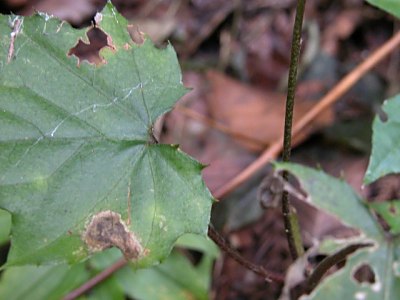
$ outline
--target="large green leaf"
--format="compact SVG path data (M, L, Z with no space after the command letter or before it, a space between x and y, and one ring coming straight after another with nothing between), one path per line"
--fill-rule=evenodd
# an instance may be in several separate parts
M396 17L400 18L400 1L398 0L365 0L371 4L376 6L386 11L391 14L395 15Z
M77 66L77 58L66 55L81 37L85 40L85 30L76 30L64 22L43 14L30 17L0 16L0 180L0 207L12 213L12 245L7 265L36 264L63 262L74 263L87 257L91 252L114 245L122 249L127 257L144 267L155 263L168 255L176 239L184 233L206 234L212 199L201 178L200 172L203 166L182 153L176 146L154 144L151 131L153 122L185 93L175 52L170 45L163 49L158 49L147 39L141 44L134 44L127 30L127 24L109 2L101 14L102 19L97 26L107 34L109 46L100 51L107 63L96 66L84 62Z
M400 173L400 117L399 119L400 111L400 94L390 99L386 100L382 108L388 119L383 121L377 116L373 123L372 151L368 168L364 179L365 183L370 183L385 175L392 173Z
M285 169L294 175L299 181L301 186L307 194L310 204L335 216L348 225L360 230L362 234L358 237L340 241L342 250L350 245L368 244L372 243L373 247L365 247L358 250L348 258L344 267L332 275L325 278L309 296L304 296L300 299L358 299L369 300L374 299L378 300L382 299L395 300L400 298L400 280L398 268L400 261L399 237L389 236L383 232L378 223L369 212L366 206L346 182L329 176L323 172L293 164L283 164L276 164L278 169ZM363 265L369 266L375 275L375 282L371 284L366 282L358 282L354 277L355 272Z

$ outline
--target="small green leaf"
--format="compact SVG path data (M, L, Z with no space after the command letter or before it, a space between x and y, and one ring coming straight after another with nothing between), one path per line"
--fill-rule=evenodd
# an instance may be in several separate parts
M279 163L275 163L276 168L280 170L284 169L290 172L298 178L303 189L308 193L309 199L309 204L328 213L337 217L340 221L349 226L360 230L371 237L381 237L381 232L380 227L371 216L365 204L350 186L344 181L330 176L323 172L295 164Z
M368 167L364 180L364 182L368 184L387 174L400 172L400 121L399 117L400 113L400 94L385 101L382 108L387 116L387 120L383 121L377 116L373 123L372 150Z
M220 251L218 247L213 241L207 238L204 238L200 236L191 234L185 234L179 238L175 244L175 246L180 247L186 248L187 249L199 251L215 259L220 255Z
M396 201L385 202L379 203L372 203L368 204L368 206L375 210L387 223L390 227L390 232L395 235L400 233L400 200L396 200Z
M400 18L400 1L396 0L365 0L371 4L376 6L397 17L398 18Z
M151 132L154 121L172 106L186 91L181 82L181 74L176 54L170 44L164 49L158 49L147 39L140 45L134 43L128 34L126 21L109 2L102 12L102 19L96 26L108 36L109 47L102 48L100 54L107 62L97 67L82 61L78 67L76 58L67 54L80 38L86 41L84 29L78 30L55 18L42 14L30 17L0 16L0 190L0 207L12 214L12 244L7 265L58 263L74 263L86 258L94 251L114 245L118 247L141 268L152 265L167 257L178 237L185 233L207 234L212 198L201 178L202 165L187 156L176 147L154 144ZM96 233L89 230L89 224L100 219L110 231L108 242L101 244L95 239ZM138 257L131 256L135 249L143 250ZM106 219L106 214L114 217Z

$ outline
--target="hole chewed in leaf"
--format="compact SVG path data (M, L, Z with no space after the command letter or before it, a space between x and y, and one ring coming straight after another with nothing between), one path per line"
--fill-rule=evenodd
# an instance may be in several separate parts
M353 274L353 278L359 283L361 284L362 283L374 284L376 282L375 275L375 274L371 267L367 264L363 264L357 268Z
M86 43L81 38L74 47L69 50L68 56L75 55L78 59L78 67L81 62L85 60L92 64L96 64L97 65L106 63L105 59L100 55L100 50L105 47L109 47L110 49L115 50L116 49L112 42L112 38L99 28L97 27L91 27L87 32L87 36L90 43Z
M127 226L121 218L121 214L108 210L100 212L93 216L90 222L87 226L83 238L90 251L96 252L104 250L108 248L115 247L119 248L124 255L126 259L135 261L139 259L145 252L137 237L133 233L129 231Z

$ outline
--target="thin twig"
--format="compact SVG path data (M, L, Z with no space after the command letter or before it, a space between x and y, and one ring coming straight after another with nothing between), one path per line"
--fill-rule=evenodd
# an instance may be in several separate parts
M238 263L248 269L252 271L263 278L267 281L272 281L280 283L284 282L284 277L280 274L268 271L260 265L256 265L249 261L240 254L230 246L224 238L210 225L208 231L208 236L223 250Z
M302 27L305 5L306 0L298 0L296 10L291 47L291 54L289 70L287 99L286 102L285 116L284 135L282 160L286 162L290 161L291 149L292 128L295 93L297 84L297 70L299 61L301 46L301 41ZM304 253L300 231L296 212L291 207L288 192L284 191L282 194L282 210L284 221L285 231L292 259L295 260ZM285 171L283 175L284 180L288 181L288 173Z
M117 261L109 267L105 269L100 273L95 276L76 289L71 292L64 297L63 300L71 300L75 299L84 294L105 280L128 263L125 258L121 258L121 259Z
M329 91L327 95L320 99L316 105L298 121L294 125L292 132L293 137L297 136L302 130L312 122L317 115L337 101L364 75L400 45L400 31L394 35L394 36L368 57L351 72L342 79L334 88ZM276 158L282 150L283 138L281 137L262 153L260 157L246 168L239 174L226 184L217 190L214 194L215 198L220 199L224 197L250 178L254 174L267 164L270 161Z

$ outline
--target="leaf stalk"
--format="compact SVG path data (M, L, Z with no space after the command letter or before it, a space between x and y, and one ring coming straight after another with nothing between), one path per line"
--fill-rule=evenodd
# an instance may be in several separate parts
M306 0L298 0L297 2L296 13L293 32L291 48L291 53L288 82L288 88L286 104L284 132L283 149L282 160L286 162L290 161L292 129L294 105L295 93L297 82L297 72L301 46L301 39L302 27L305 5ZM291 207L290 201L286 190L282 195L282 210L285 227L285 232L287 237L290 253L294 261L296 259L304 253L297 215L295 211ZM288 173L284 171L283 178L288 181Z

